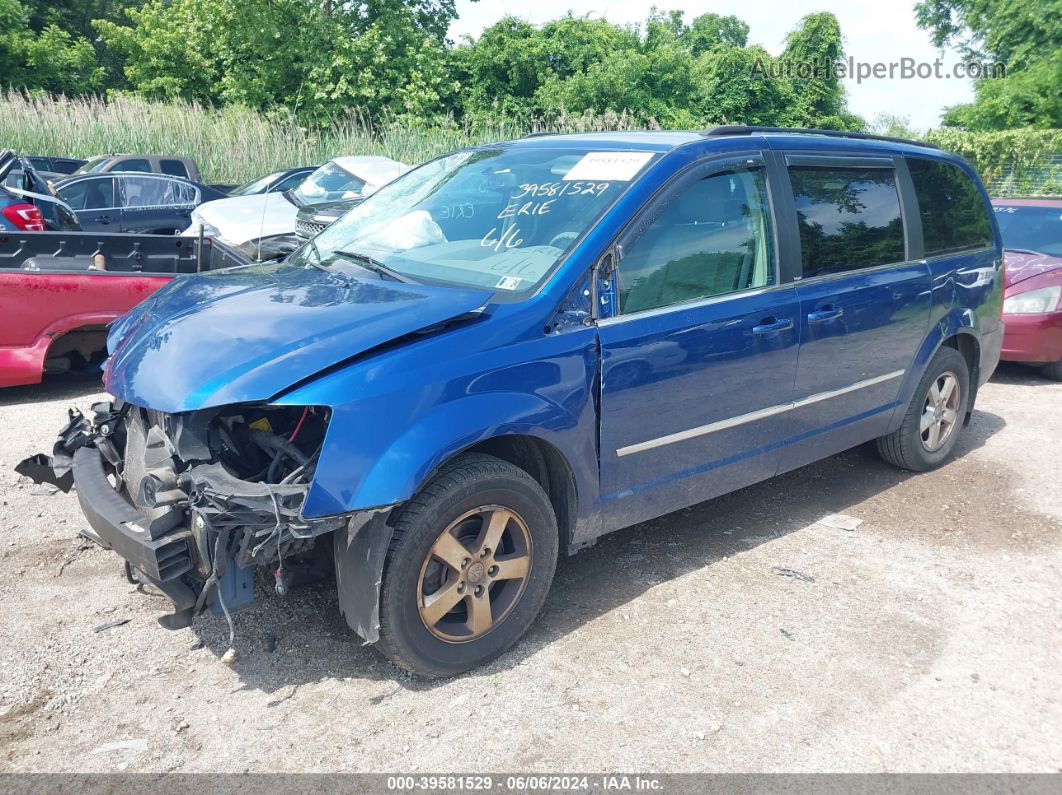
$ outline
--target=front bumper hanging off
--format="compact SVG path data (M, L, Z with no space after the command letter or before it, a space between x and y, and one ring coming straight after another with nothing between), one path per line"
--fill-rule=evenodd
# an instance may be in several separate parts
M174 613L159 620L167 628L185 627L208 605L218 609L218 603L232 612L253 601L253 565L272 562L290 550L296 552L309 548L316 537L346 525L346 516L306 521L300 515L308 484L276 484L239 480L217 461L207 445L204 430L211 416L182 415L173 422L159 422L159 415L118 401L94 405L92 421L72 408L68 424L61 431L51 457L40 455L24 460L15 470L39 483L47 481L68 492L73 485L90 528L82 533L97 544L118 554L135 570L136 578L159 589L173 601Z

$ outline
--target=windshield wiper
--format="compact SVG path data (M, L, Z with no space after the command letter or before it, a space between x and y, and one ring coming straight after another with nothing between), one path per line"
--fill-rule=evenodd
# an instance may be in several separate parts
M1004 246L1004 250L1009 251L1016 253L1028 254L1035 255L1043 255L1043 252L1038 251L1029 249L1021 248L1016 248Z
M376 259L368 255L362 253L338 250L333 253L349 260L360 266L379 274L400 282L413 284L418 283L409 277L393 269Z

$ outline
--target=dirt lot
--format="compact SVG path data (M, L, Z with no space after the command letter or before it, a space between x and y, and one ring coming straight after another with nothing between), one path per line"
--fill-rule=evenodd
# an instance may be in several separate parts
M0 749L0 770L13 771L686 771L1059 771L1062 760L1062 386L1008 366L986 386L954 461L938 472L913 476L895 471L861 448L749 489L607 537L593 548L561 561L551 597L530 636L489 668L439 684L406 678L346 630L328 585L294 591L284 600L262 588L257 606L237 617L239 660L232 668L219 661L228 641L223 621L208 616L186 631L168 632L154 622L167 603L126 583L116 556L78 542L83 522L75 498L30 484L11 470L24 455L48 448L70 402L87 407L97 385L68 380L0 395ZM816 520L836 511L864 520L854 532L825 526ZM93 628L118 619L129 623L95 632Z

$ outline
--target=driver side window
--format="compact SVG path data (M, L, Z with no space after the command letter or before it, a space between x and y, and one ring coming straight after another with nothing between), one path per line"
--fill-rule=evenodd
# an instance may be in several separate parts
M774 279L773 239L765 173L762 168L733 170L701 179L672 198L653 223L625 254L618 267L620 312L630 313L772 284Z
M109 178L101 179L93 178L77 182L58 191L60 197L76 211L102 209L115 208L113 185L113 180Z

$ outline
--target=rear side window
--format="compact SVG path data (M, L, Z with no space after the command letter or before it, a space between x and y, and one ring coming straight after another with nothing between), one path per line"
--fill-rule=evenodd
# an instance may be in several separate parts
M189 176L186 167L181 161L174 159L161 159L160 164L161 172L168 175L187 178Z
M921 158L908 157L907 162L918 201L923 233L925 257L947 253L990 246L993 242L991 223L985 205L975 184L963 170L953 164Z
M623 257L618 268L621 312L630 313L767 285L773 281L773 253L770 210L768 205L765 175L761 168L737 170L708 177L695 183L673 198L652 224Z
M145 176L128 176L119 179L123 208L162 207L184 205L193 205L197 202L198 190L194 185L166 178Z
M148 160L144 159L130 159L119 161L109 170L113 172L151 172L152 168Z
M868 168L793 166L789 170L797 210L802 258L802 271L805 278L905 261L904 229L894 171L889 168Z
M52 167L54 171L66 174L73 174L82 164L82 162L74 159L52 158Z

